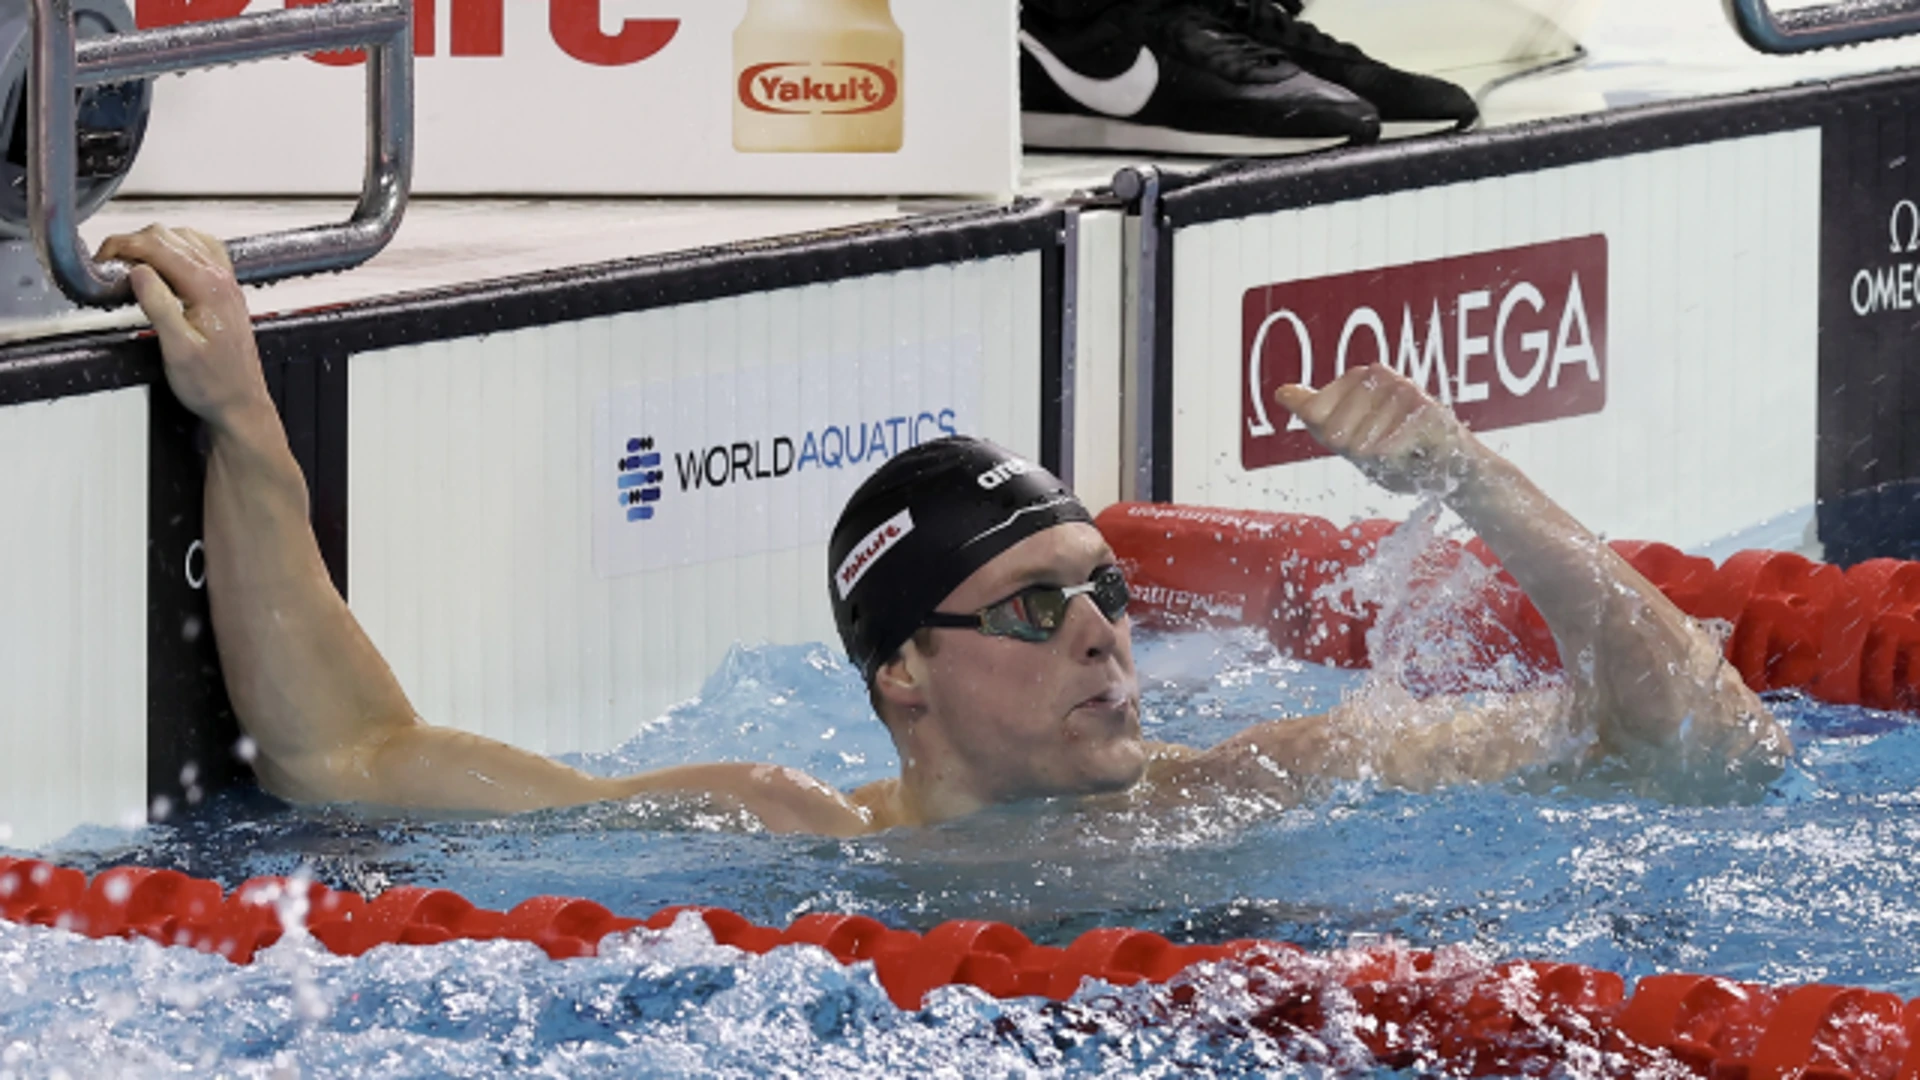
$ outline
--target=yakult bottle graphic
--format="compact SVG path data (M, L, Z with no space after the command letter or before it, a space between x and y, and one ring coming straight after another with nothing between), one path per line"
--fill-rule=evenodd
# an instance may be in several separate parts
M887 153L901 150L904 130L903 76L904 38L891 13L889 0L749 0L747 15L734 34L734 146L741 152Z

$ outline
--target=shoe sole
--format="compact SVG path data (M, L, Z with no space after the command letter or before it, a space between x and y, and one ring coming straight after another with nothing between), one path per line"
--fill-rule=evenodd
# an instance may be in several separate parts
M1023 142L1032 148L1123 151L1214 156L1265 156L1300 154L1348 144L1353 141L1350 137L1271 138L1198 133L1096 117L1058 114L1024 113L1022 117Z
M1411 121L1403 120L1382 120L1380 134L1381 141L1415 138L1471 129L1472 124L1463 125L1459 120L1440 120Z

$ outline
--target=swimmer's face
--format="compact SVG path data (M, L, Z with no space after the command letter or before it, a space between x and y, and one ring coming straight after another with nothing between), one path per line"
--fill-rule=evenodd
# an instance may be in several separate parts
M1137 681L1133 665L1128 618L1110 623L1088 595L1072 598L1064 625L1046 642L1029 642L962 629L936 629L931 655L907 645L924 680L925 713L917 722L940 724L941 743L966 773L978 794L989 801L1108 792L1129 788L1143 776L1148 757L1141 733ZM1088 523L1069 523L1038 532L999 555L957 587L937 609L949 613L974 612L1032 585L1072 586L1086 583L1097 569L1114 564L1115 556L1099 531Z

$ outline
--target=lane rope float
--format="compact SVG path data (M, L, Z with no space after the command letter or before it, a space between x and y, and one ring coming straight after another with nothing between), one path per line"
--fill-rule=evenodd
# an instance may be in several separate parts
M1440 1065L1452 1075L1540 1075L1573 1063L1586 1074L1633 1076L1674 1064L1714 1080L1909 1080L1920 1075L1920 1001L1863 989L1823 985L1772 987L1692 974L1662 974L1640 978L1630 993L1620 975L1580 965L1524 960L1488 966L1458 950L1434 952L1389 945L1313 954L1286 943L1241 939L1215 945L1181 945L1152 932L1120 928L1092 929L1062 948L1035 943L1010 924L973 920L948 921L923 934L889 927L868 916L813 913L775 929L717 907L668 907L644 919L621 917L590 900L553 896L531 898L504 912L482 909L451 890L399 886L371 899L285 878L255 878L226 893L218 883L159 868L119 867L93 876L33 859L0 859L0 919L102 938L139 938L220 955L244 965L286 935L283 906L304 910L311 938L334 954L356 957L381 946L428 945L460 940L513 940L531 943L556 960L594 956L610 934L666 929L687 915L702 920L716 943L759 955L787 947L818 947L843 964L868 963L893 1004L915 1011L940 987L966 985L998 998L1070 999L1090 979L1117 987L1152 985L1162 1014L1200 1008L1208 978L1227 978L1254 1006L1235 1021L1284 1041L1315 1037L1336 1015L1387 1068Z
M1876 558L1843 570L1790 552L1742 551L1718 564L1658 542L1612 541L1611 547L1688 615L1727 623L1726 655L1754 691L1797 690L1826 703L1899 711L1920 711L1920 563ZM1134 585L1136 617L1150 624L1260 627L1285 656L1348 669L1368 666L1367 635L1378 612L1344 599L1338 582L1373 554L1398 523L1374 518L1343 527L1310 515L1162 504L1122 503L1107 508L1096 519ZM1543 619L1478 538L1463 544L1441 537L1419 565L1439 576L1470 556L1493 570L1452 631L1464 636L1479 670L1493 670L1504 657L1531 671L1558 669L1559 654ZM1430 690L1462 689L1444 673L1426 673Z

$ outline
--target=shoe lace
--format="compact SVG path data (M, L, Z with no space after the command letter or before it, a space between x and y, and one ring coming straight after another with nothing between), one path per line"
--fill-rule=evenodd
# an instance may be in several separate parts
M1160 17L1170 28L1196 31L1205 36L1208 59L1214 63L1225 62L1240 74L1286 60L1285 52L1274 44L1257 38L1250 33L1251 26L1242 16L1248 0L1149 0L1145 8L1151 15Z
M1223 0L1236 25L1250 36L1290 52L1305 53L1346 60L1369 60L1359 48L1331 36L1299 17L1304 10L1304 0Z

